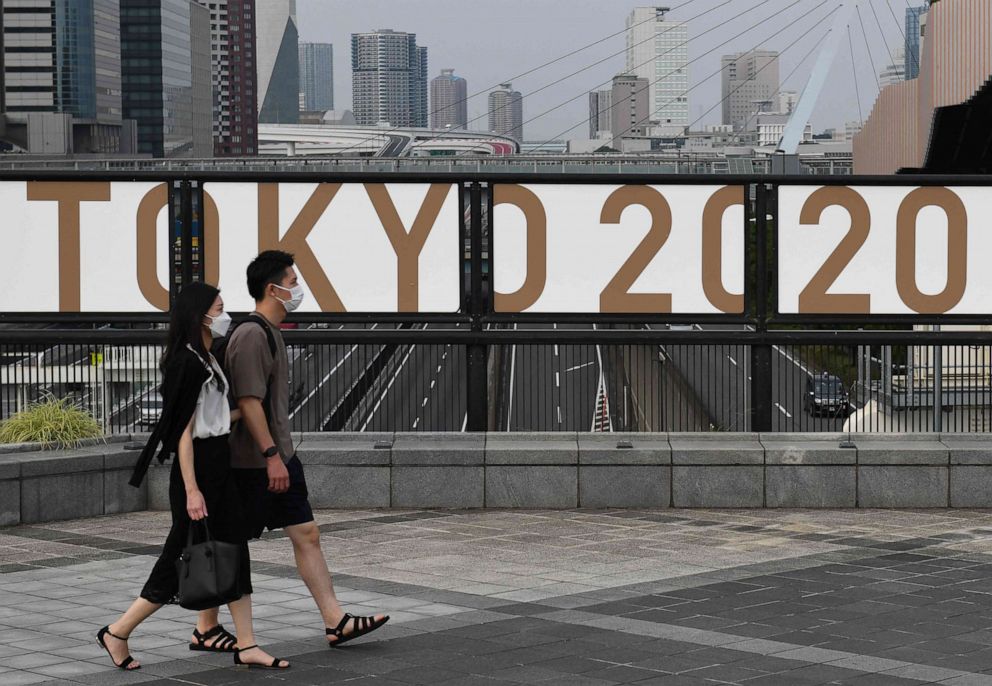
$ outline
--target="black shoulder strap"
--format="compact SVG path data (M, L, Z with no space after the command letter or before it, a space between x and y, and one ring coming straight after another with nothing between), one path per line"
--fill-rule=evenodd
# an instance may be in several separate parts
M274 367L277 348L275 337L268 324L257 314L251 313L248 318L236 324L221 343L216 346L214 353L222 366L227 370L226 359L226 353L227 347L234 330L245 324L253 324L259 326L265 333ZM271 421L271 396L272 374L270 374L266 387L266 395L261 402L267 418Z

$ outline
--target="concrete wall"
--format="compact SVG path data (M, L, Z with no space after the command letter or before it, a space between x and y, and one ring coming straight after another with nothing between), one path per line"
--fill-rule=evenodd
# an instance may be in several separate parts
M305 467L312 505L317 508L723 508L905 508L992 507L992 443L982 434L895 434L855 436L855 449L840 448L841 434L751 434L717 433L671 434L443 434L341 433L304 435L298 454ZM166 510L170 463L153 465L141 489L126 484L142 443L124 438L110 444L91 444L75 450L36 451L29 446L0 447L0 526L151 509Z

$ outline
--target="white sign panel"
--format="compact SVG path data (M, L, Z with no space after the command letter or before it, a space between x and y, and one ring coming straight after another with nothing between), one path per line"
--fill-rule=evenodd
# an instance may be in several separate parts
M573 313L738 314L744 312L744 186L540 185L497 185L493 189L493 267L496 312Z
M778 263L779 312L786 314L892 314L897 315L992 314L992 269L988 268L992 247L992 232L986 229L992 215L992 192L983 187L855 187L783 186L779 188Z
M152 182L30 182L0 182L0 241L0 271L4 276L4 287L0 289L0 312L13 313L133 312L138 313L165 311L169 305L168 185Z
M458 188L453 184L271 183L216 183L205 183L205 224L206 280L220 285L227 307L234 311L253 310L254 304L246 289L245 268L259 251L279 248L295 255L296 269L307 292L301 312L450 313L460 310L461 247L459 240L460 213Z

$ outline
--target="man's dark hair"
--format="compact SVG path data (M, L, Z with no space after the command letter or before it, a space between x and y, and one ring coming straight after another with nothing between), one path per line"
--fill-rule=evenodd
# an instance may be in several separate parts
M248 266L246 271L248 291L257 303L263 299L267 285L274 283L279 284L282 280L288 268L294 266L294 257L289 253L277 250L268 250L260 253Z

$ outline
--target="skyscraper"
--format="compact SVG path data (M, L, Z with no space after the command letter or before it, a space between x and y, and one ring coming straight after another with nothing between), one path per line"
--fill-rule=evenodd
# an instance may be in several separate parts
M394 126L428 127L427 68L427 48L416 44L416 34L383 29L370 32L352 34L352 51L353 109L358 125L375 125L384 121Z
M520 142L523 142L523 111L522 106L523 98L520 92L513 90L510 83L500 84L498 89L490 92L488 100L489 122L489 131L496 134L509 136Z
M885 68L879 75L879 84L880 88L884 88L890 85L901 82L906 80L905 69L906 64L904 50L902 47L897 47L894 62L889 64Z
M209 10L193 0L120 0L122 83L124 117L138 122L138 151L158 157L183 156L210 157L213 145L203 150L204 142L212 139L212 112L210 91Z
M626 23L626 73L647 79L649 83L649 100L650 120L674 129L687 127L689 121L688 82L688 23L666 19L669 7L638 7L631 12Z
M779 61L777 51L755 50L750 52L723 56L721 73L722 87L722 124L733 126L735 130L743 130L746 121L759 109L757 103L772 99L779 88Z
M215 156L257 155L257 127L258 117L256 83L255 0L211 0L211 51L213 67L213 127Z
M442 69L441 75L434 78L431 82L431 128L440 130L447 129L465 129L467 125L467 83L465 79L454 75L454 69Z
M304 111L315 112L325 111L334 109L333 85L333 45L326 43L319 43L299 42L300 96L301 107Z
M647 79L630 74L619 74L613 78L611 92L610 129L615 139L626 137L644 136L649 125L649 83ZM615 140L614 147L618 146Z
M120 39L120 15L118 2L111 0L25 0L3 6L0 64L1 69L0 110L8 113L53 112L72 114L76 117L119 122L122 117Z
M910 80L918 78L920 67L921 16L927 12L927 5L916 7L908 7L905 11L905 53L904 66L905 80Z
M595 91L589 93L589 109L590 113L589 126L589 139L597 138L598 131L609 131L611 127L612 89ZM645 101L647 96L645 93Z
M264 0L256 4L256 58L258 121L265 123L294 124L299 122L299 69L298 33L295 0Z

